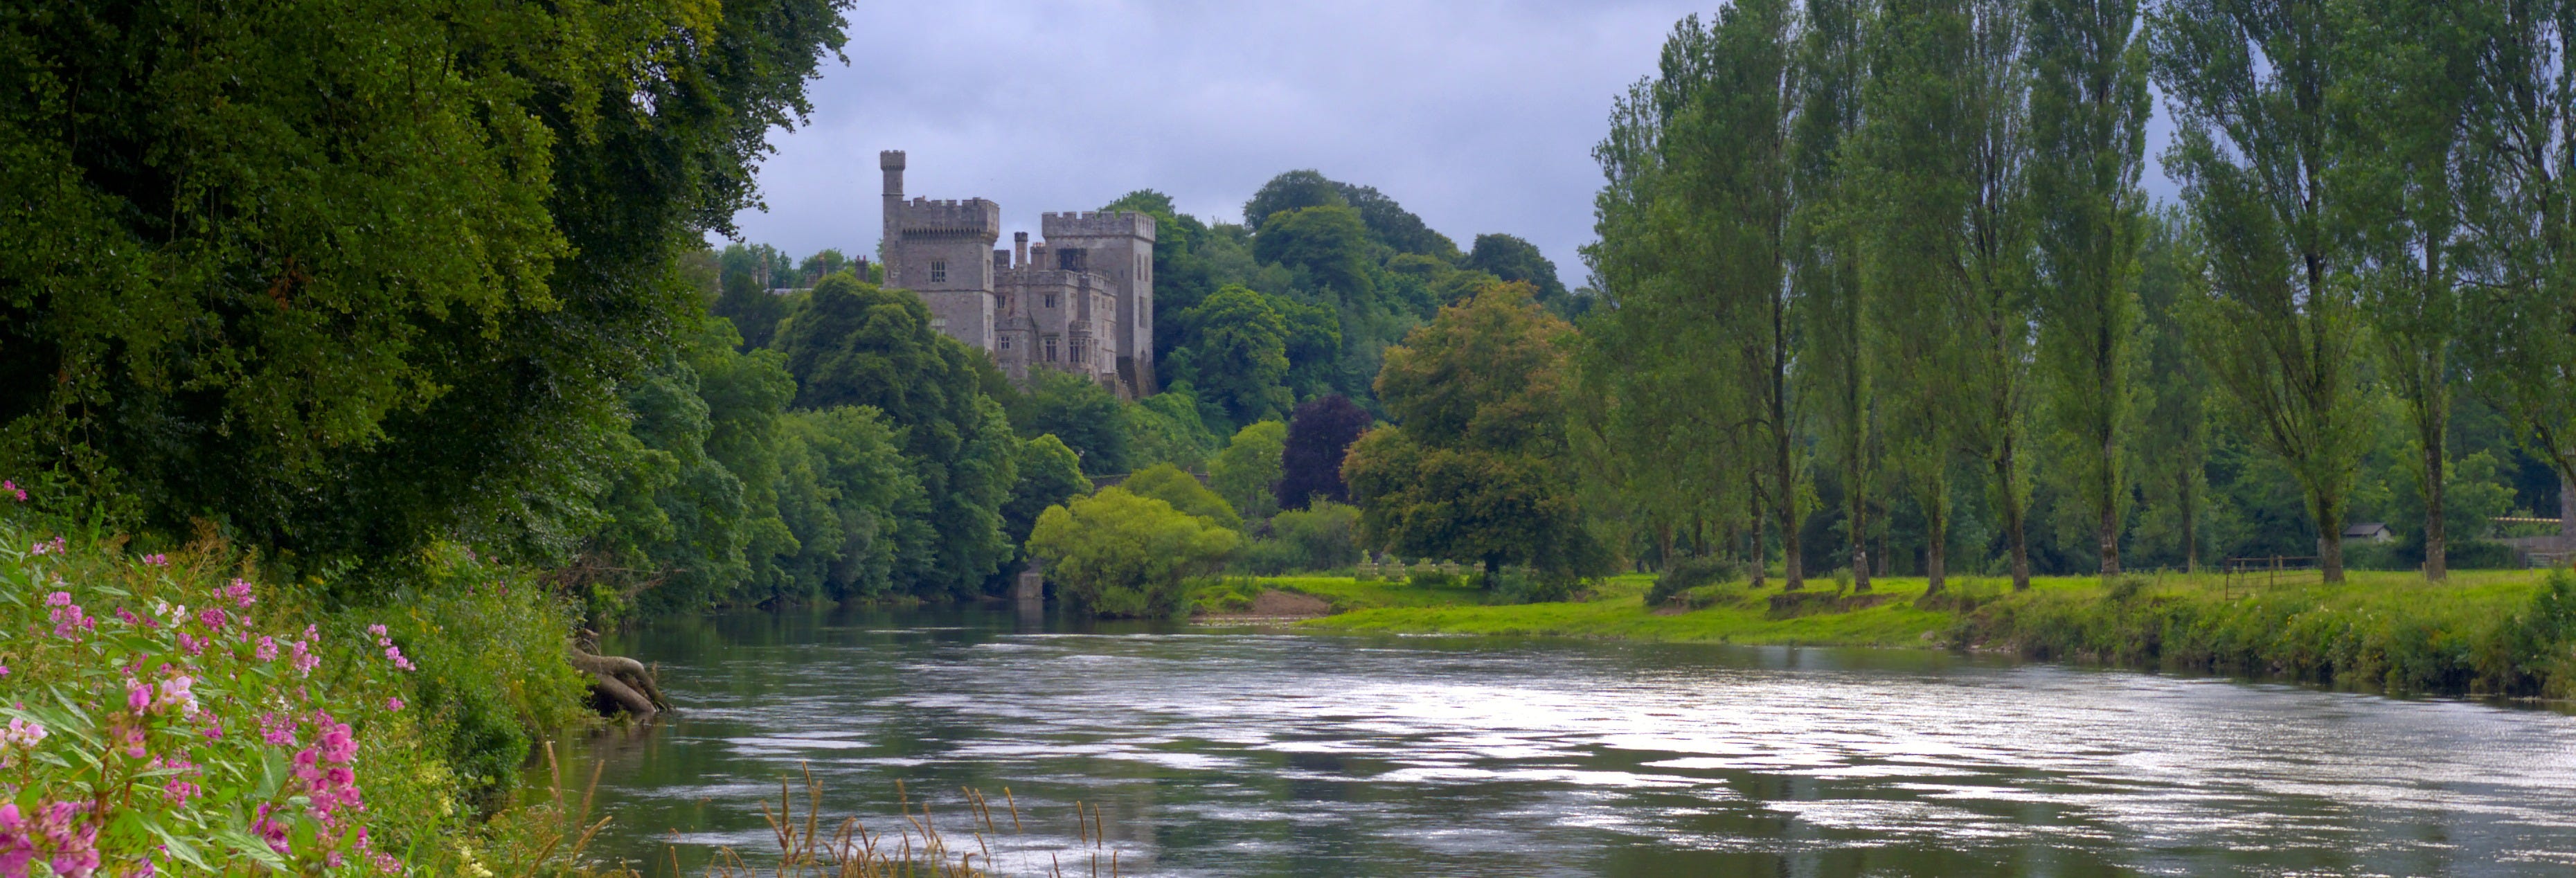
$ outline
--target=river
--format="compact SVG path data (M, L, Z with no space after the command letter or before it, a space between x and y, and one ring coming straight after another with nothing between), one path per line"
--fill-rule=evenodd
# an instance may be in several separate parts
M1319 636L1173 625L1093 625L973 610L729 616L664 624L613 638L606 648L658 663L678 714L650 728L570 744L562 770L576 789L601 762L595 809L615 818L591 851L668 875L674 853L689 874L727 845L755 864L775 860L761 806L791 774L801 823L810 766L828 826L848 815L900 842L897 780L955 848L974 850L963 786L988 796L997 828L980 841L998 874L1087 874L1093 855L1123 876L1614 875L2566 875L2576 872L2576 719L2556 712L2005 660L1932 651L1616 644L1533 639ZM1074 802L1098 809L1102 839L1086 846Z

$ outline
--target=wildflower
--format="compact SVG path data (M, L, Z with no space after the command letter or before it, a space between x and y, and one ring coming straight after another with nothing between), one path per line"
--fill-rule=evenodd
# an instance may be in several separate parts
M227 621L227 615L221 608L209 607L198 614L198 622L210 630L220 631Z
M283 747L295 746L294 723L284 716L272 712L263 714L259 719L262 740L271 745Z
M166 567L168 563L166 555L161 553L154 553L143 556L140 560L143 564L153 567Z
M128 712L139 716L147 712L152 702L152 689L131 677L125 679Z
M60 607L72 605L72 596L66 591L56 591L47 595L46 600L47 606Z
M140 619L124 607L118 607L115 611L118 618L129 626L140 626Z
M23 718L13 718L4 729L0 729L0 746L17 746L31 749L47 737L48 731L43 725Z
M77 640L79 632L94 629L96 625L95 619L87 617L84 610L80 605L70 603L66 592L56 592L48 598L49 603L54 603L54 595L64 599L49 612L49 620L55 624L55 637Z
M405 705L403 701L397 697L389 697L387 701L386 708L389 712L399 712L403 709Z
M388 627L379 623L369 625L366 630L370 634L379 638L380 645L388 634Z
M18 807L14 802L0 803L0 876L28 876L35 852L34 845Z
M254 653L258 660L262 662L274 661L279 653L275 640L269 636L260 636Z
M0 494L11 494L19 502L24 502L28 499L25 491L14 484L14 481L6 480L0 480ZM7 874L8 870L0 867L0 874Z
M177 708L183 717L194 719L199 709L198 702L191 689L194 679L186 675L180 675L160 681L157 704L164 708Z
M320 662L318 656L312 653L307 642L299 640L290 642L291 656L290 665L301 674L308 676Z
M243 579L235 578L223 591L223 595L235 601L237 608L246 609L255 604L252 586Z
M416 666L403 655L398 647L388 645L385 649L385 656L398 668L405 671L411 671L416 670Z
M263 803L258 805L255 813L256 819L252 826L252 832L263 840L276 853L283 855L291 853L288 828L281 822L268 817L272 805Z

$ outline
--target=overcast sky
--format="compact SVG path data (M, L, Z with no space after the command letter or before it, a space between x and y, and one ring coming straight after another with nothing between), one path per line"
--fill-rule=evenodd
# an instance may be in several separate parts
M1040 212L1094 209L1136 188L1160 189L1201 220L1237 222L1245 199L1277 172L1311 167L1336 180L1376 187L1466 247L1479 232L1515 233L1539 245L1571 287L1586 280L1576 249L1591 238L1591 197L1602 179L1588 152L1603 134L1612 98L1653 69L1662 40L1678 18L1716 5L1652 0L1490 0L1480 3L1314 0L1289 3L1212 3L1177 0L1080 0L1043 4L964 0L936 3L860 1L849 13L848 65L830 62L810 90L815 113L798 131L777 133L759 178L768 210L737 217L747 241L772 244L799 258L826 247L871 254L880 229L878 150L908 151L907 195L940 199L986 197L1001 204L1006 231L1035 231ZM2147 189L2169 199L2173 188L2151 166Z

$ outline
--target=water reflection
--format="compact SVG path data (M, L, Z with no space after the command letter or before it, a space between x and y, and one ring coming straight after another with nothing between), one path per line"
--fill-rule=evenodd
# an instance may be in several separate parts
M660 663L679 717L647 732L597 739L583 752L608 764L598 797L617 820L599 849L645 863L666 863L665 844L698 863L718 844L763 851L771 843L757 803L777 797L779 777L807 763L824 789L826 815L858 815L876 831L897 825L894 781L964 827L962 787L1012 791L1029 830L987 839L1003 872L1046 874L1049 854L1079 863L1073 802L1096 803L1124 875L1650 875L2567 874L2576 864L2576 721L2558 714L1990 660L1929 652L1615 645L1502 639L1352 638L1021 619L1008 611L731 617L667 625L625 637L610 648Z

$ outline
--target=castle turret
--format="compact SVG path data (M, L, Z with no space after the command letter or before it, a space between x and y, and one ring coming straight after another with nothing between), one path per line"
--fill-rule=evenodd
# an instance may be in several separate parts
M906 165L906 154L900 150L889 150L880 152L880 165L883 176L881 250L880 259L891 259L891 250L897 238L897 223L903 198L903 175ZM889 273L887 280L892 284L893 276Z
M1042 213L1041 228L1049 248L1059 254L1055 265L1098 274L1108 281L1115 303L1115 314L1106 320L1105 335L1114 336L1114 349L1117 353L1116 372L1131 393L1139 397L1157 392L1157 380L1153 372L1154 350L1152 331L1152 254L1156 239L1155 222L1149 214L1120 212Z

